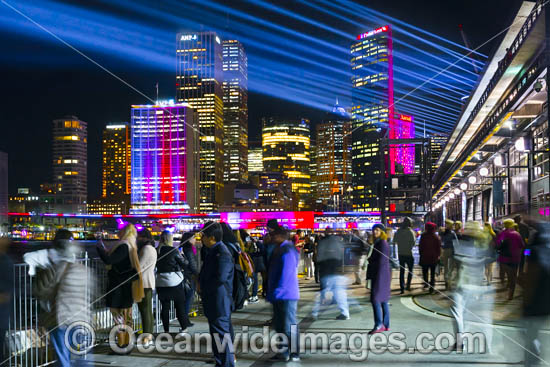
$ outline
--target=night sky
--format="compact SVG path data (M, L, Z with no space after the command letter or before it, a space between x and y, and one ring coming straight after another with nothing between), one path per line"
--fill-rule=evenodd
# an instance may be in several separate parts
M9 153L10 189L13 193L17 187L30 187L37 191L41 183L51 181L51 120L73 114L88 122L88 163L89 197L94 198L100 195L100 179L101 131L107 122L129 121L130 104L148 103L144 98L66 46L54 40L38 28L33 32L20 33L18 29L9 25L9 20L22 17L0 3L0 37L2 44L0 55L0 78L2 85L2 103L0 149ZM472 47L477 47L509 24L522 1L514 0L413 1L409 0L357 0L356 2L458 43L463 43L457 24L463 24ZM161 98L174 98L175 62L173 71L153 63L140 62L117 56L117 51L101 51L102 44L95 49L85 49L86 54L149 96L155 96L155 83L159 81ZM260 118L272 115L291 118L308 117L314 123L321 120L325 113L322 109L273 97L256 90L249 93L249 134L251 140L259 140ZM191 30L190 24L176 25L174 21L163 22L157 17L145 18L115 1L89 1L56 2L81 7L116 17L173 33L173 38L164 41L175 43L175 34L182 29ZM349 43L327 32L288 17L270 14L264 9L240 0L229 0L219 3L253 15L266 16L279 25L348 47ZM346 30L353 36L368 29L339 25L340 21L325 14L316 14L315 19L320 23ZM311 12L296 0L271 1L271 3L296 13L311 16ZM480 50L488 56L496 45L495 41ZM231 29L233 20L227 15L225 29ZM30 2L13 0L8 2L14 6ZM169 2L158 1L165 10ZM80 25L76 24L67 24L67 30ZM249 56L249 64L255 63L255 58ZM203 30L210 29L207 20ZM157 6L154 0L148 6ZM193 17L188 12L185 17Z

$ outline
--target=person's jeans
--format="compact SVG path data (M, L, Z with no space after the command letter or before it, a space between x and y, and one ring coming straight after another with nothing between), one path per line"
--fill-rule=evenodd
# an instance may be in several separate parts
M161 318L164 330L164 332L169 332L170 324L170 313L171 301L174 301L174 305L176 312L176 316L179 322L181 329L186 329L189 325L188 313L185 312L185 290L184 290L183 281L180 285L173 287L159 287L157 290L161 304Z
M299 355L299 337L298 326L296 318L298 300L281 300L273 302L273 325L277 333L285 334L287 336L287 340L281 342L278 346L281 354L285 356L292 355ZM288 344L288 343L290 343L290 348Z
M253 282L252 287L252 297L257 297L259 284L258 283L258 273L256 272L254 272L252 278Z
M508 298L512 300L515 289L517 279L518 269L518 264L501 263L500 265L503 270L505 273L508 280L508 285L507 283L508 291Z
M185 296L184 311L186 315L189 315L193 301L195 297L195 294L196 284L194 280L191 280L190 285L190 287L184 287L185 292Z
M305 266L306 268L306 275L308 279L314 276L314 271L313 254L311 253L304 255Z
M142 322L143 333L153 334L153 315L152 300L153 292L151 288L144 288L144 298L138 304L138 308L141 316Z
M375 326L375 328L382 326L389 328L390 324L390 315L389 304L386 302L372 302L373 311Z
M314 262L314 272L315 282L318 283L320 282L319 268L317 263Z
M358 263L357 268L355 272L355 284L362 284L362 281L365 277L365 270L364 270L367 259L366 255L363 254L358 257Z
M313 307L312 314L313 317L317 317L319 312L320 307L322 300L324 300L328 291L332 292L341 314L349 318L349 307L347 299L346 286L346 277L341 275L326 275L321 278L321 292L317 295L316 300Z
M71 356L70 352L68 348L65 344L65 340L66 328L64 327L58 327L51 331L49 335L50 335L50 339L57 356L57 366L62 367L71 367Z
M435 272L436 264L432 264L434 265L422 265L422 268L423 278L426 286L428 282L428 271L430 272L430 276L429 283L431 287L432 291L435 285Z
M414 260L414 256L403 255L399 255L400 273L400 290L403 291L405 290L405 275L406 267L408 267L408 271L406 289L408 290L410 289L413 275Z
M233 344L234 334L230 315L224 315L210 320L208 320L210 333L212 338L212 348L216 367L231 367L235 366L234 353L234 348ZM219 341L216 341L217 337Z
M441 260L443 265L444 277L445 282L448 287L453 280L453 273L456 269L456 263L453 256L453 252L454 252L452 248L446 248L442 249L442 253Z

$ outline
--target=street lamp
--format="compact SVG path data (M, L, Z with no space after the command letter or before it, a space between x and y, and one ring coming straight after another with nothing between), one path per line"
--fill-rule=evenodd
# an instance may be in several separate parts
M458 195L460 194L461 190L458 188L457 187L454 191L455 195L459 196Z
M449 202L450 200L449 196L448 196L447 197L446 196L444 200L446 201L444 202Z
M468 184L464 182L460 184L460 189L463 191L467 190L468 186Z
M455 198L455 194L454 193L450 193L449 195L450 199L454 199Z
M486 167L482 167L479 172L482 177L488 176L489 172L488 168Z
M471 184L475 184L477 182L477 178L475 176L471 176L468 178L468 182Z

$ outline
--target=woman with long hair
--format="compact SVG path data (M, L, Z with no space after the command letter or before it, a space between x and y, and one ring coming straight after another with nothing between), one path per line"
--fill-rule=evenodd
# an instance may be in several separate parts
M120 241L114 245L111 249L107 250L100 239L97 244L97 251L99 256L107 266L108 272L108 283L106 297L106 306L109 307L116 325L121 325L132 326L132 307L134 302L140 302L144 297L144 292L142 274L137 251L137 232L135 226L128 222L120 231L118 235ZM124 331L118 333L118 346L123 347L129 344L129 334Z
M390 314L388 302L390 297L391 288L390 248L387 242L386 228L383 224L378 223L373 226L373 241L374 241L372 254L369 260L369 265L367 271L367 278L371 280L371 303L373 308L374 320L374 327L368 334L373 334L383 332L389 330Z
M157 254L154 241L150 231L146 228L143 228L138 234L137 243L140 266L142 270L142 274L144 290L144 298L137 304L140 312L144 334L148 334L143 339L143 345L149 345L152 343L153 323L153 310L152 305L153 291L155 288L155 269L157 258Z
M171 302L173 300L176 311L176 316L179 322L181 328L181 332L191 326L186 309L186 301L184 277L184 270L188 263L187 259L174 247L173 236L170 231L166 230L161 233L158 249L157 272L156 284L157 292L161 305L161 316L164 332L169 332L170 322L169 314Z

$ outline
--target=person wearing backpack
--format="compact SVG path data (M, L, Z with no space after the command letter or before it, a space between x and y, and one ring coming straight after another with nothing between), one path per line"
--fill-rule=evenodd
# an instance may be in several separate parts
M249 297L248 287L249 283L249 275L245 266L246 261L241 258L242 251L240 245L238 244L238 240L230 226L226 222L221 222L220 225L222 229L222 241L226 246L232 256L234 264L234 271L232 295L233 303L232 311L236 311L242 309Z
M498 261L499 265L506 275L508 282L507 286L508 290L508 300L512 300L514 294L516 282L524 244L520 234L514 230L515 223L513 219L504 219L503 224L505 229L499 233L495 241L497 253L499 254L497 261Z
M203 225L201 240L203 246L207 248L204 262L199 275L199 289L205 315L208 321L216 367L233 367L235 364L233 348L233 327L231 321L231 315L233 304L232 295L233 291L234 265L233 257L226 245L222 242L223 232L219 223L213 222L208 222ZM223 351L218 348L224 346Z
M57 357L58 366L67 367L71 366L71 353L65 342L68 336L70 341L72 337L66 335L67 327L75 322L90 322L90 300L86 291L88 276L86 268L81 264L74 262L81 249L73 240L73 234L65 228L57 231L53 243L53 250L42 250L47 252L47 263L37 264L36 277L33 290L34 296L40 301L41 309L39 316L39 324L47 329ZM32 258L41 255L36 253L25 257L25 262L32 262Z
M168 334L170 327L170 317L169 313L172 300L176 311L176 316L179 322L181 328L180 332L182 332L190 326L188 315L185 311L185 302L186 300L184 282L184 275L183 271L188 264L188 262L174 246L173 236L170 231L166 230L162 232L159 243L157 261L156 265L157 271L156 283L158 296L161 303L161 316L164 332Z

